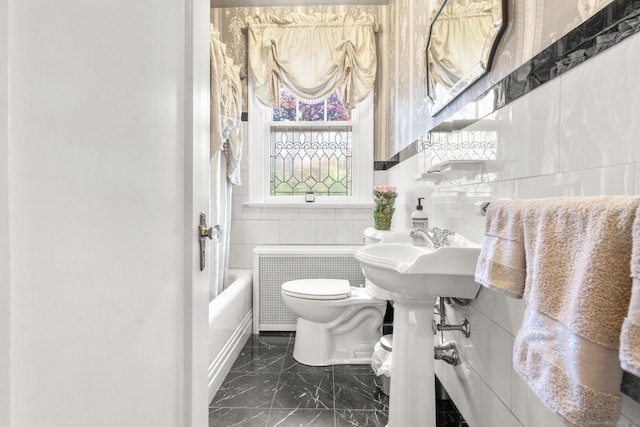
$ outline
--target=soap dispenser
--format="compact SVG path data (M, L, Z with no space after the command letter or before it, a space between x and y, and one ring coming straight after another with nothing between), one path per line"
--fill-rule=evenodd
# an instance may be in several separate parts
M425 198L418 198L418 205L416 206L416 210L412 212L411 217L411 224L412 228L420 228L428 231L428 217L421 204L421 201Z

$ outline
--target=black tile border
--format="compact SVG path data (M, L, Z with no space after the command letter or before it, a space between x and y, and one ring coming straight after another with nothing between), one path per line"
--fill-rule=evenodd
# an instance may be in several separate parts
M614 0L580 25L530 59L472 101L477 102L490 94L495 94L493 109L487 115L494 112L582 63L640 31L640 24L630 21L640 16L640 0ZM437 125L418 140L414 141L391 157L399 163L408 159L424 149L422 139L428 139L431 132L448 130ZM457 104L452 108L446 107L435 116L441 122L449 116L454 117L456 113L464 108L467 104ZM482 117L466 121L467 126L479 121ZM618 24L629 27L624 31L619 31ZM572 60L572 55L577 57ZM526 75L524 81L522 75ZM563 63L558 67L559 62Z
M374 161L374 170L378 171L382 171L387 170L396 165L399 164L399 158L396 154L396 156L394 156L390 159L386 161Z
M628 372L623 371L623 375L621 387L621 392L626 395L633 400L640 403L640 378Z

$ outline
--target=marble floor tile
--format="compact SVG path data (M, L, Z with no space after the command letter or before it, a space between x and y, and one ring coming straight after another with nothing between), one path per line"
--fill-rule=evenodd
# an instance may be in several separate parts
M273 408L302 408L325 409L333 409L334 405L333 401L334 397L333 393L332 374L328 372L321 373L282 373L279 379L273 403Z
M332 373L333 367L331 366L313 366L305 365L296 361L293 356L292 351L289 351L285 357L282 372L301 373L318 373L327 372Z
M621 391L630 397L634 400L640 402L640 377L635 376L625 371L623 373L623 377Z
M357 373L372 374L373 372L370 362L366 364L344 364L334 365L333 368L335 373Z
M376 377L373 373L369 374L357 373L334 373L334 379L335 399L336 409L351 409L388 411L388 406L389 398L382 393L376 386Z
M335 427L334 415L334 411L325 409L312 409L299 408L295 409L272 409L266 425L270 427Z
M287 348L275 347L246 347L245 345L231 369L232 372L261 372L259 373L272 372L277 373L281 372L285 358L287 354Z
M244 347L264 347L262 348L280 347L287 348L290 342L293 344L291 332L272 332L264 333L258 334L252 334Z
M388 412L375 410L359 410L343 409L341 410L336 410L336 427L359 427L363 426L372 427L385 427L388 421Z
M210 408L209 413L209 427L265 427L266 425L269 414L269 409L231 408Z
M230 372L221 386L210 405L213 408L217 407L252 408L260 409L264 408L268 409L271 406L275 392L279 374L275 373L235 372Z
M460 414L455 406L451 400L444 400L436 399L436 427L468 427L468 425Z
M299 364L293 357L293 335L289 333L271 333L252 336L247 343L210 405L209 416L209 427L296 427L300 426L319 427L385 427L388 421L389 398L376 387L376 378L369 365L338 365L323 367L316 367ZM463 427L467 426L451 401L437 400L437 427Z

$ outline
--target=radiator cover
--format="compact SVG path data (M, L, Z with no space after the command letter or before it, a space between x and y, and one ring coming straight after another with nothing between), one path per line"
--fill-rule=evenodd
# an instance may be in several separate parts
M261 331L294 331L296 327L297 317L286 305L281 295L281 285L285 282L293 280L326 278L331 279L344 279L349 281L352 286L364 286L365 279L358 261L352 256L356 248L350 247L338 247L336 254L325 247L302 246L298 248L294 246L288 246L286 251L280 246L269 247L263 246L254 249L254 333Z

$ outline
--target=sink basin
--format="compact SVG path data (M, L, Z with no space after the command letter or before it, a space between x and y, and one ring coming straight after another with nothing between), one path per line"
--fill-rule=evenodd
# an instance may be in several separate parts
M472 299L476 296L480 286L473 279L481 247L458 235L450 236L448 245L436 249L428 246L415 246L407 242L383 242L362 247L355 252L355 257L360 263L366 278L376 287L388 291L395 303L394 310L393 354L388 427L424 426L436 427L435 412L434 364L428 355L434 354L434 335L431 328L433 320L433 308L436 296Z
M408 298L441 296L472 299L476 296L480 285L474 282L473 278L481 246L473 243L457 235L449 238L451 244L435 249L428 246L416 246L405 243L383 243L366 246L358 249L355 254L363 269L365 277L375 285L390 292L395 297L403 297Z
M374 284L369 280L365 280L364 286L367 291L371 297L382 300L393 300L393 294L387 290L380 287Z

